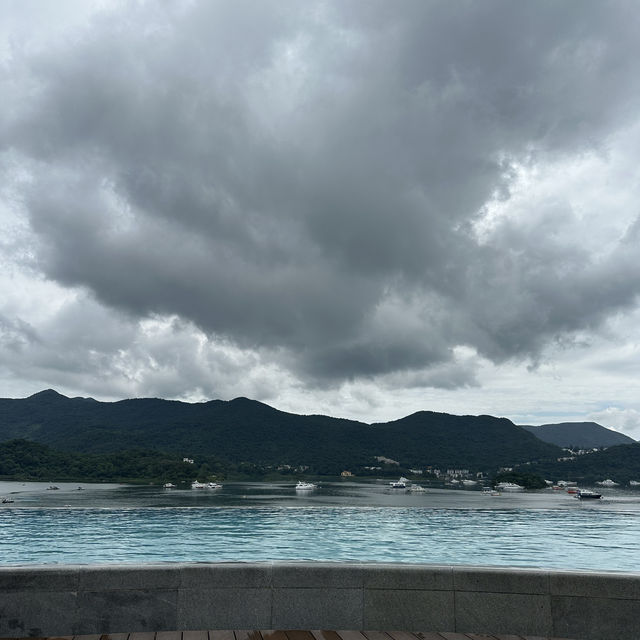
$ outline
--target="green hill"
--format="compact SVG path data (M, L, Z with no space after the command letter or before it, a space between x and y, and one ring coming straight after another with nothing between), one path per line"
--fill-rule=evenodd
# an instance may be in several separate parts
M557 457L561 453L557 447L543 442L506 419L487 416L459 416L430 412L420 412L393 422L372 424L317 415L299 415L282 412L262 403L244 398L227 401L188 403L155 399L135 399L116 402L101 402L85 398L68 398L48 389L24 399L0 399L0 442L20 438L48 445L59 451L102 454L135 449L174 453L189 457L212 456L235 465L243 463L271 468L283 465L308 466L310 472L335 475L344 469L357 470L368 465L376 465L375 456L385 456L399 462L399 468L450 467L487 471L516 463Z
M45 445L21 439L17 439L0 443L0 478L8 478L18 480L93 481L100 482L109 481L128 482L142 479L163 482L191 482L199 471L176 455L145 451L133 451L104 454L86 454L57 451ZM207 472L218 472L216 468L208 467Z
M640 481L640 443L635 443L614 446L601 451L575 457L574 459L558 462L546 462L526 467L531 471L553 481L562 480L570 480L587 485L610 478L622 485L627 485L630 480Z
M524 429L528 430L541 440L562 447L585 449L609 447L622 444L630 444L636 441L623 434L604 427L594 422L566 422L564 423L546 424L538 426L523 425Z

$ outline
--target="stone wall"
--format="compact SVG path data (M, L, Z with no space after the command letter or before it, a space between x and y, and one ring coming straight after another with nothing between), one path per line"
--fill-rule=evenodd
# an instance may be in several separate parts
M640 574L575 572L463 566L371 564L279 563L243 564L166 564L160 565L0 567L0 637L90 634L141 631L205 629L361 629L426 631L430 630L565 637L586 640L637 640L640 636Z

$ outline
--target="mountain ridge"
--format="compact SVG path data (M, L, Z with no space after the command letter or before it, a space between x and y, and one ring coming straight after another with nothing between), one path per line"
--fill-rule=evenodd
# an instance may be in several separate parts
M561 423L553 423L536 426L530 425L520 425L525 429L532 433L541 440L565 448L579 448L583 449L608 447L623 444L632 444L637 442L629 436L605 427L594 422L565 422Z
M284 465L305 466L319 473L335 474L347 469L365 469L376 464L377 455L397 460L403 468L467 468L471 470L489 470L531 460L556 458L562 450L540 440L508 419L489 416L460 416L421 410L397 420L369 424L359 421L320 415L301 415L285 412L255 400L239 397L229 401L217 400L193 403L153 398L138 398L107 402L67 397L52 390L45 390L24 399L0 399L0 442L23 438L69 452L106 454L125 450L140 449L179 453L191 457L197 454L214 455L235 464L252 464L272 468Z

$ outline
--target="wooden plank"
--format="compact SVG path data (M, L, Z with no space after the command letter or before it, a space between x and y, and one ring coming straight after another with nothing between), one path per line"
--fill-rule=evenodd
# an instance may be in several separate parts
M183 631L182 636L182 640L209 640L208 634L208 630L190 630L188 631ZM155 640L158 640L157 636Z
M484 634L472 634L470 633L466 635L472 640L496 640L496 637L492 635ZM545 640L541 638L540 638L539 640Z
M366 638L360 631L348 630L338 630L337 632L340 637L344 640L366 640Z
M103 634L100 636L100 640L127 640L129 633L117 633L115 634ZM180 637L180 632L176 632L179 634L177 640L181 640Z
M280 630L260 630L263 640L287 640L287 637L284 631Z
M156 640L182 640L182 631L160 631L156 633ZM127 640L126 638L117 640Z
M209 630L209 640L235 640L234 632L231 630Z
M234 630L235 640L262 640L262 638L259 630Z
M417 636L412 633L404 631L387 631L387 634L389 634L393 640L417 640ZM437 640L443 640L440 636Z
M390 636L386 632L382 631L376 631L364 630L362 633L366 636L367 640L391 640Z
M436 632L416 632L415 634L419 640L443 640L443 636Z
M129 640L155 640L155 632L135 632L129 634Z
M341 640L339 635L336 631L332 630L312 630L311 632L315 639L316 640Z
M469 640L469 636L466 634L455 632L441 632L440 634L444 640Z
M74 635L73 638L75 640L98 640L100 639L100 635L96 634L92 634L88 635Z
M286 630L285 632L288 640L314 640L314 637L309 630Z

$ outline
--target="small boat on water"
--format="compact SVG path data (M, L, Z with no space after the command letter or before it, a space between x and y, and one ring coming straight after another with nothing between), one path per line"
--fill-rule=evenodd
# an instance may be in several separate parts
M617 483L610 479L607 479L603 481L596 482L597 485L607 487L612 487L619 486L618 483Z
M176 488L176 485L170 482L168 482L163 485L163 488L167 489Z
M12 498L8 497L3 497L1 502L3 503L1 504L10 504L14 503L14 500Z
M566 489L566 492L569 494L575 495L579 493L580 493L580 489L579 489L576 487L570 487Z
M295 487L296 492L297 491L306 491L315 489L317 486L316 484L304 481L298 481L298 482Z
M406 489L410 482L407 478L403 477L400 477L398 481L393 481L389 483L390 488L395 489Z
M214 482L208 482L204 483L196 480L191 483L191 489L221 489L224 485Z
M51 486L47 487L47 490L59 490L59 487L54 485L49 485Z
M640 486L640 481L630 480L629 483L630 486Z
M414 493L425 493L426 489L420 485L414 485L412 484L408 489L409 492Z
M509 482L501 482L496 485L496 489L500 491L515 492L519 492L524 491L524 487L515 483Z
M579 490L576 496L579 500L594 499L601 499L602 495L596 492L588 490Z

